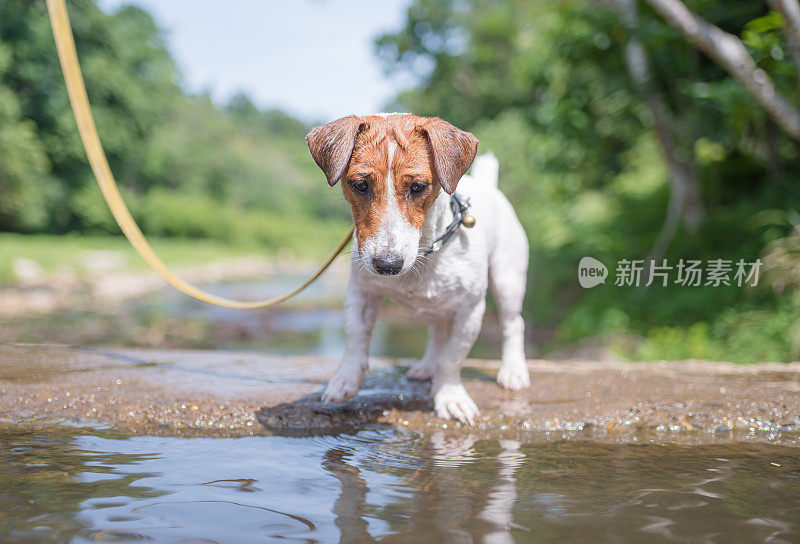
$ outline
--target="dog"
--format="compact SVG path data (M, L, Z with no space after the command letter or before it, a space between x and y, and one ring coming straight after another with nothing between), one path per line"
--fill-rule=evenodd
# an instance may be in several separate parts
M521 315L529 260L527 237L508 199L497 189L498 161L491 153L477 158L477 137L438 118L395 113L364 116L348 116L310 130L306 138L310 153L332 187L341 179L344 196L351 207L355 230L351 256L352 266L344 302L345 354L322 396L325 402L341 403L357 394L368 366L368 348L372 329L385 296L389 296L429 326L429 338L425 354L406 374L409 379L430 380L436 416L473 424L480 411L460 381L460 370L481 329L487 289L493 293L502 329L502 363L496 378L500 385L516 391L531 385L524 350L524 323ZM471 175L465 175L474 162Z

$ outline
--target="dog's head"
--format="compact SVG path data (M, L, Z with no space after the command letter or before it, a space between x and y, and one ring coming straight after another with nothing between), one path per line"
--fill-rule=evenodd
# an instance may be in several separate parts
M470 133L461 130L438 118L425 118L407 114L390 114L377 116L345 117L311 130L306 138L311 155L325 174L331 187L341 178L345 198L351 204L356 233L358 254L367 270L384 276L406 273L417 259L422 228L427 213L442 189L450 195L454 192L458 182L471 165L477 152L478 140Z

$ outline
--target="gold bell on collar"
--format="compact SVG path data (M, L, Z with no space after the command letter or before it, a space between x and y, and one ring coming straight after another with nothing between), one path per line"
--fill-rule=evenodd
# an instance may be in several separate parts
M462 219L462 225L467 228L471 228L475 226L476 222L476 219L470 214L466 214Z

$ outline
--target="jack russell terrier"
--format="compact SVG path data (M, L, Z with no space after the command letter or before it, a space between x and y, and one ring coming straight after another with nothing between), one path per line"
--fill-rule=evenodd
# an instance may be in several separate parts
M413 312L414 317L428 324L429 338L424 357L407 372L408 379L431 380L436 415L472 424L480 411L461 383L460 370L481 329L487 288L491 289L496 303L503 335L502 364L496 380L510 391L529 387L530 381L524 350L524 324L521 313L526 284L529 243L509 201L497 188L498 160L490 153L476 159L478 139L440 119L393 113L358 117L345 117L311 130L306 138L311 154L332 187L341 178L344 196L351 206L355 228L351 272L344 303L345 354L321 399L327 402L342 402L356 395L368 366L368 347L373 326L386 295ZM465 174L475 160L471 174Z

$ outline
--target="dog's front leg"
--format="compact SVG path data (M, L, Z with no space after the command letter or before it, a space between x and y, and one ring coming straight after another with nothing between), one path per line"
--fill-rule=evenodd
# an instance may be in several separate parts
M466 303L458 310L453 318L450 337L441 353L432 382L432 391L434 399L434 405L437 416L445 419L453 418L472 425L475 417L479 415L479 409L469 395L461 382L460 370L480 331L485 307L485 298Z
M346 291L344 306L344 327L346 338L345 353L342 360L322 396L322 400L326 402L342 402L356 395L360 387L365 373L368 367L368 350L372 331L383 297L379 295L364 292L351 278Z

